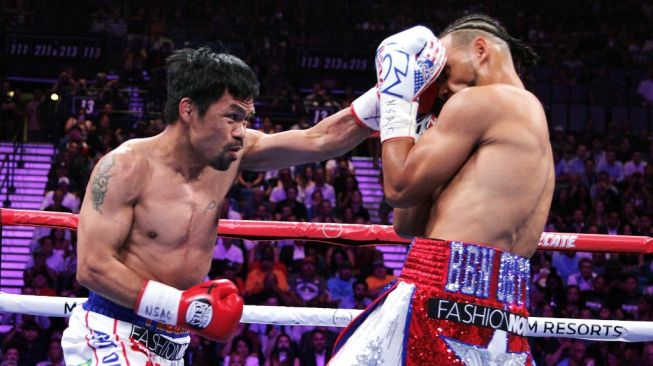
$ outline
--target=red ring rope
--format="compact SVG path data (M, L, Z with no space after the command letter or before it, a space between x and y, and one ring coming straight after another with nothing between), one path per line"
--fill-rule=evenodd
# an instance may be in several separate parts
M340 245L358 245L409 244L410 240L398 236L390 226L384 225L367 225L328 223L287 222L269 221L229 220L221 220L216 234L223 236L253 240L290 239L312 240ZM555 233L544 232L541 237L539 244L539 249L554 250L572 250L594 252L653 253L653 238L640 236ZM39 226L76 229L79 219L77 214L28 210L6 209L0 209L0 225L15 226Z

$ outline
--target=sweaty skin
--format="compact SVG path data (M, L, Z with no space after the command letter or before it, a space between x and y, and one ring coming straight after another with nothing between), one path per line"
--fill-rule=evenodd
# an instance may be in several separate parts
M180 119L160 134L150 138L129 140L102 158L93 171L81 210L78 231L78 281L88 288L126 307L133 307L146 280L155 280L183 290L202 282L209 271L216 235L220 208L240 169L257 170L276 169L341 155L369 136L370 131L357 126L349 109L342 110L308 130L298 130L269 135L246 128L246 120L253 112L253 103L236 99L227 93L213 104L202 119L186 97L179 104ZM225 168L218 170L211 166Z
M490 245L529 258L535 251L547 217L555 184L552 153L545 114L539 100L525 89L515 74L504 80L491 80L482 86L463 87L454 76L465 74L451 72L452 77L445 84L453 95L446 102L435 125L415 144L409 139L396 139L383 144L384 184L387 200L396 208L394 227L399 234L407 237L420 236ZM453 54L453 65L458 65Z

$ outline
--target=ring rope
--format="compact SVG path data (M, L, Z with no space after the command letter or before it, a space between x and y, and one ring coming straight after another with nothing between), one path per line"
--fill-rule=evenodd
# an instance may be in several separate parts
M538 317L528 317L528 329L523 329L528 337L560 337L590 340L633 342L644 342L653 341L653 322L635 321L621 321L582 319ZM270 324L279 325L299 325L345 327L363 310L349 309L315 308L298 308L278 306L267 306L245 305L241 319L242 323ZM0 293L0 311L52 317L68 317L74 308L85 302L87 298L76 298L24 295Z
M217 235L253 240L288 239L307 239L342 245L408 244L409 240L399 237L390 226L378 225L364 225L234 220L221 220ZM524 331L528 337L560 337L610 341L639 342L653 341L653 322L530 317ZM246 305L240 322L249 323L287 325L310 325L344 327L362 311L351 309L295 308L275 306L260 306ZM616 236L581 234L542 233L539 245L540 249L555 250L575 250L605 252L651 253L653 244L651 237L635 236ZM55 317L69 316L74 307L87 300L83 298L49 297L0 293L0 311ZM0 225L38 226L77 229L79 218L76 214L26 210L0 209Z
M401 237L394 232L392 226L382 225L363 225L353 224L263 221L247 220L226 220L221 220L217 231L218 235L242 239L257 240L290 239L312 240L339 245L358 245L409 244L410 240ZM629 236L621 235L617 236L593 234L552 233L546 232L541 235L538 247L545 250L559 250L586 251L590 252L653 253L653 238L642 236ZM44 226L71 229L76 229L79 219L77 214L27 210L7 209L0 209L0 225Z

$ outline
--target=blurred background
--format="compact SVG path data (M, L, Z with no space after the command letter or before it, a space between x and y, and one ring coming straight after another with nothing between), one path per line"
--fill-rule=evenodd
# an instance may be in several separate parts
M165 128L162 112L165 101L165 58L177 49L204 45L242 57L254 70L261 84L261 96L256 102L257 117L250 127L268 133L307 128L346 106L376 82L372 57L376 46L386 36L419 23L428 26L437 34L451 21L470 12L483 12L498 18L511 34L526 41L542 57L539 65L523 72L524 83L541 101L547 112L556 165L556 190L546 231L652 236L653 201L653 0L503 1L281 1L120 1L4 0L0 2L0 101L0 196L4 207L78 212L91 169L102 156L128 139L155 135ZM218 237L210 278L225 277L237 282L248 304L364 308L401 270L406 247L345 248L304 241L253 242ZM392 224L392 212L382 196L378 141L370 139L342 158L263 173L242 171L223 206L222 218L263 220ZM539 251L532 259L531 314L537 316L651 321L653 317L653 267L650 255L601 254ZM86 296L86 290L75 283L75 232L4 226L2 232L1 291L56 296ZM338 328L243 325L238 337L228 344L217 344L194 336L186 357L187 365L314 365L315 355L330 352ZM0 320L2 365L62 365L60 340L66 319L3 314ZM653 344L572 341L559 338L530 340L537 365L653 365Z

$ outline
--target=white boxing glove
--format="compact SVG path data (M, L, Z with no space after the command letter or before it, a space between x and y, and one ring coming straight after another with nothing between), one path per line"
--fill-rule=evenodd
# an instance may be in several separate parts
M351 103L352 114L359 125L364 126L377 132L380 128L379 123L380 116L379 111L379 98L376 86L360 96Z
M446 62L445 49L441 42L427 27L417 26L389 37L381 43L377 50L376 61L378 88L380 96L380 120L381 142L398 137L408 137L418 140L416 119L419 97L435 80L442 70Z

